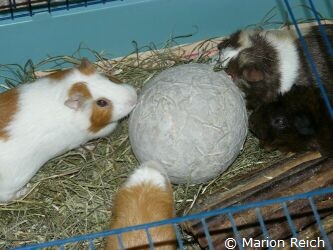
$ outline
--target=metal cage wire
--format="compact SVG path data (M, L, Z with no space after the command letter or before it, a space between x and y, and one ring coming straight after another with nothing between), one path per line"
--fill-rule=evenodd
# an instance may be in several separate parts
M323 83L321 79L316 66L309 51L307 44L302 34L298 25L294 14L290 5L289 0L284 0L285 5L292 20L293 24L295 27L302 46L303 50L310 65L313 74L319 87L324 101L329 111L331 118L333 118L333 109ZM324 39L326 47L327 47L327 52L331 57L333 56L333 52L332 45L329 40L327 35L322 24L321 23L318 13L313 2L313 0L308 0L309 5L316 20L319 27L321 33Z
M65 10L71 10L77 8L84 7L88 7L92 5L102 4L106 4L108 2L121 1L123 0L27 0L23 2L15 2L18 0L8 0L8 4L0 5L0 21L7 20L12 20L23 17L33 16L36 14L43 13L47 12L51 14L51 13Z
M164 225L173 225L175 230L179 249L184 249L178 225L186 221L197 220L201 221L208 244L208 249L214 249L208 227L207 228L206 219L213 216L222 215L226 215L230 221L237 244L239 249L244 249L241 243L241 236L234 219L233 215L238 212L251 209L255 211L260 227L265 238L269 240L269 234L263 217L261 212L261 208L267 206L275 204L279 204L283 210L291 231L294 238L298 238L298 234L289 211L287 202L303 199L307 199L310 205L314 217L322 237L325 242L326 249L332 250L332 246L322 224L314 199L315 196L324 196L329 194L333 194L333 188L327 188L305 193L271 200L268 200L211 211L186 216L177 218L154 222L147 224L112 230L79 236L65 239L52 241L28 246L13 248L17 250L38 249L56 246L64 250L66 245L84 241L89 244L90 249L95 249L94 239L101 238L113 235L117 236L119 243L119 248L124 249L122 242L121 235L124 233L137 230L145 230L147 234L147 238L151 249L154 249L152 239L149 230L152 228ZM295 27L303 48L319 87L326 105L333 119L333 110L323 84L316 67L309 52L307 45L300 30L289 2L289 0L284 0L285 5ZM327 47L327 51L332 57L333 53L333 49L322 25L314 4L312 0L308 0L309 5L318 24L322 35L325 41ZM87 6L90 4L116 0L94 0L92 1L86 0L75 2L78 4ZM10 0L10 18L14 18L14 9L13 0ZM66 0L65 5L55 8L67 9L72 7L70 1ZM29 13L26 15L33 15L34 13L30 0L28 0L29 4ZM46 11L51 12L51 0L47 0L48 4Z

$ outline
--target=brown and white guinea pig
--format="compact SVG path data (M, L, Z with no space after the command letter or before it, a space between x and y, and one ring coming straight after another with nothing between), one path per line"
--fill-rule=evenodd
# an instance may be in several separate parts
M137 96L135 89L129 85L123 84L116 84L97 72L94 66L84 59L79 67L57 72L41 78L30 84L25 84L0 94L0 202L8 202L21 196L27 191L24 187L27 183L45 162L92 139L108 135L115 129L118 120L129 114L136 104Z
M262 105L252 113L249 119L250 130L258 137L262 146L269 148L287 152L299 152L311 150L319 150L323 155L333 157L333 119L330 115L328 109L323 100L320 92L318 88L314 86L294 86L289 92L283 95L279 95L275 101Z
M308 85L316 83L311 69L299 40L294 30L282 29L284 30L248 30L238 31L222 42L218 46L220 53L220 59L222 62L222 66L233 79L237 86L244 92L247 103L247 107L250 111L255 108L260 104L269 102L275 99L279 94L283 94L287 92L295 85ZM318 26L303 28L303 34L311 55L317 68L323 82L329 91L333 91L333 59L329 54L323 38L319 30ZM323 25L328 37L333 44L333 25Z
M128 179L118 192L115 197L112 210L111 229L121 228L136 225L158 221L175 217L172 186L166 174L158 162L152 161L148 161L140 166ZM154 249L165 250L172 250L176 249L177 244L175 232L172 225L166 225L162 226L149 228L149 232L154 244ZM125 249L150 249L147 235L145 230L132 231L121 235L123 245ZM113 250L120 249L120 245L116 236L108 236L106 243L105 250Z

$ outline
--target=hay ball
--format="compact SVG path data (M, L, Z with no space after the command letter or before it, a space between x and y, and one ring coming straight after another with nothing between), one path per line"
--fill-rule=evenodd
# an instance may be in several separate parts
M203 64L188 64L173 67L162 72L146 83L139 97L138 103L131 115L129 121L129 136L134 154L141 163L150 160L156 160L162 163L168 174L171 182L178 184L183 183L203 183L215 177L227 169L229 165L233 162L241 150L247 134L247 115L244 101L239 90L224 72L214 72L211 66Z

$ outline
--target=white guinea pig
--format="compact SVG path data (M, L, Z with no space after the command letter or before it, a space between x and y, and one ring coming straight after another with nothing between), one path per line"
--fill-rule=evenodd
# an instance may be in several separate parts
M141 165L128 179L118 192L114 200L112 212L111 229L121 228L136 225L172 218L175 214L172 188L169 179L158 162L150 161ZM154 245L154 249L165 250L175 250L177 245L176 235L172 224L150 228L149 231ZM150 249L147 235L144 229L121 234L122 243L125 249ZM120 245L116 236L111 236L107 238L105 250L114 250L121 249Z
M28 191L24 187L43 164L52 158L77 147L92 139L108 135L115 129L118 120L129 114L136 104L137 96L135 89L128 85L115 83L96 71L95 67L87 60L83 59L81 65L77 68L59 71L39 79L32 83L23 85L0 94L0 202L7 202L18 198Z

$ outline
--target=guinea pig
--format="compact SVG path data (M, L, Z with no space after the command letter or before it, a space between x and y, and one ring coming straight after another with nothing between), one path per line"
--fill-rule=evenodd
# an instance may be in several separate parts
M294 30L282 29L284 30L247 30L237 31L218 45L220 52L220 59L225 70L233 79L235 83L244 93L248 109L252 110L261 104L273 101L279 94L283 94L287 92L295 85L301 85L308 86L316 83L309 64L299 40ZM328 91L333 92L333 59L329 54L323 37L317 25L312 27L304 28L302 33L309 49L311 55L321 78ZM329 39L333 42L333 25L323 25Z
M175 217L172 187L168 178L159 163L152 161L148 161L140 166L127 180L117 193L113 203L111 224L110 228L113 229L121 228L158 221ZM177 244L176 235L173 226L168 224L163 226L153 227L148 230L154 245L154 249L165 250L176 250ZM150 249L147 235L145 230L139 230L120 234L124 249ZM113 250L120 249L120 245L116 236L109 236L106 241L106 250Z
M324 156L333 157L333 118L330 116L328 108L325 104L317 87L313 86L308 87L304 86L294 86L289 92L283 95L279 95L276 100L270 103L264 104L252 112L249 119L250 130L258 137L262 146L269 148L287 152L301 152L311 150L319 150Z
M38 79L34 83L24 84L0 94L0 202L5 203L18 198L28 192L25 186L42 165L52 158L77 147L90 140L108 135L115 129L118 120L129 114L136 104L137 96L135 89L128 84L117 84L109 80L103 75L97 72L94 66L88 60L84 59L79 67L56 72Z

